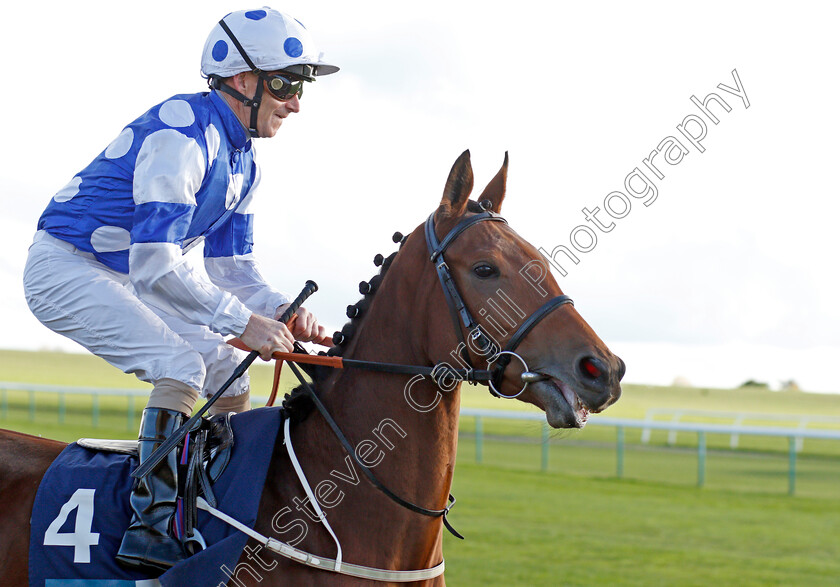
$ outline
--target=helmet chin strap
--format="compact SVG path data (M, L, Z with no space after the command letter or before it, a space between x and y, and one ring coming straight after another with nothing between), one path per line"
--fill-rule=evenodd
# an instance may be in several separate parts
M222 83L222 79L216 76L211 76L208 81L210 87L219 91L226 93L242 103L247 107L251 108L250 122L248 130L251 137L258 138L260 137L257 127L258 112L261 102L263 91L263 83L262 78L258 77L257 87L253 98L249 98L233 88L226 84Z
M263 92L263 82L261 74L262 72L249 57L239 41L225 22L223 17L219 22L220 26L228 36L246 63L257 76L259 81L253 98L248 98L239 92L222 83L215 76L210 78L215 81L215 87L211 80L211 86L232 96L243 103L247 107L251 107L251 113L249 131L251 136L256 138L260 136L257 129L257 118Z

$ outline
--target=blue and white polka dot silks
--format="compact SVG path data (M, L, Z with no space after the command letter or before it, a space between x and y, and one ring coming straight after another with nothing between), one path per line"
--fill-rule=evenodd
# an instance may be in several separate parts
M245 10L231 13L224 17L224 21L239 41L254 64L264 71L276 71L293 65L306 64L316 66L315 75L326 75L338 71L338 67L324 63L309 32L300 21L278 11L266 7L256 10ZM228 77L250 69L227 33L217 24L212 30L206 42L202 56L202 73L206 76L214 75Z
M176 96L156 106L126 127L100 155L55 195L39 221L39 227L85 251L93 253L102 263L123 274L129 271L130 246L165 243L185 248L201 237L206 237L205 249L208 256L245 255L251 251L251 218L244 200L255 187L259 176L247 132L223 101L214 93Z
M252 311L271 317L277 307L289 299L269 286L261 276L252 257L253 219L250 207L260 176L249 134L217 92L175 96L156 106L126 127L93 161L54 196L39 220L38 228L93 255L112 270L128 274L140 298L192 323L206 324L220 334L241 334ZM209 284L183 261L183 251L204 240L205 266L213 284Z

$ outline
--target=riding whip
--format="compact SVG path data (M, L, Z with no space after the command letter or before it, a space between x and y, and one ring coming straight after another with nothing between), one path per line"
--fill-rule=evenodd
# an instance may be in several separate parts
M204 405L197 413L190 418L155 450L131 475L135 478L143 478L157 466L184 438L193 427L222 395L234 381L243 375L258 356L259 352L254 350L238 365L232 374L222 386ZM317 285L313 280L308 280L304 288L282 315L279 320L282 324L288 322L306 299L319 289Z

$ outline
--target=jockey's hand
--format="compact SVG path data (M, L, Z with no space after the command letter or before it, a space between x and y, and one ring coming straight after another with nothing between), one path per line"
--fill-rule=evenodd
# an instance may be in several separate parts
M312 342L319 343L323 341L327 336L326 328L319 324L315 316L310 312L301 306L296 313L297 318L293 322L291 326L291 332L295 339L304 342ZM284 304L277 308L275 319L279 319L289 304Z
M261 359L268 361L274 352L293 352L294 337L286 325L272 319L253 313L250 318L245 330L240 337L241 341L250 348L259 352Z

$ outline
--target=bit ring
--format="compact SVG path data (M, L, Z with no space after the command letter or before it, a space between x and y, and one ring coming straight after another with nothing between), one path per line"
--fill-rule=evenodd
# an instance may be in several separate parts
M505 395L495 388L491 379L488 383L491 390L501 398L510 399L515 399L524 392L528 385L527 381L520 390L520 391L513 395ZM524 368L525 373L529 372L529 369L526 363L522 357L514 352L510 351L501 351L496 356L494 360L496 360L501 356L506 354L516 358L520 361Z

